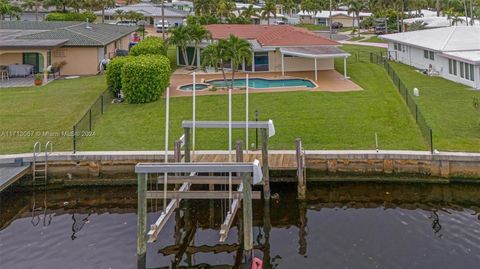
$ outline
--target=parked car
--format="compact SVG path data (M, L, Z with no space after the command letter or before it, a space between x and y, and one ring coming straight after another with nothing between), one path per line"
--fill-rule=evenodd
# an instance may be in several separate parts
M332 28L334 29L338 29L343 28L343 24L339 22L333 22L332 24Z
M135 26L138 24L136 23L138 22L134 21L122 20L124 21L119 21L115 23L116 25L123 26Z
M162 26L162 21L159 21L156 25L156 32L158 33L167 32L170 27L170 23L169 22L165 20L163 25Z

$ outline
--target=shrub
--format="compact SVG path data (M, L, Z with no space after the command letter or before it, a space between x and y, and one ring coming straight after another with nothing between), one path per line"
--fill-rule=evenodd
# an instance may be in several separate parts
M167 55L167 46L163 40L164 39L162 39L158 37L147 37L136 45L132 47L130 51L130 55L135 56L153 54Z
M168 85L171 72L170 63L167 57L160 55L144 55L142 56L133 57L123 65L121 74L122 80L122 88L126 101L130 103L145 103L154 101L159 99L163 91Z
M128 56L123 56L121 57L116 57L114 58L108 63L106 71L106 77L107 85L109 90L116 94L120 93L119 92L122 88L122 68L125 63L131 60L132 57Z
M57 12L49 13L45 18L46 21L84 21L89 20L89 22L94 22L96 19L96 15L92 12L87 12L89 11L82 13L65 13Z

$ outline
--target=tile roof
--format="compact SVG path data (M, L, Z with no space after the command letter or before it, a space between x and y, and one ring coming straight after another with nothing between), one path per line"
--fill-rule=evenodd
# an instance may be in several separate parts
M36 41L42 40L43 43L46 40L66 40L64 46L104 46L137 30L137 27L121 26L106 24L97 24L82 22L32 22L14 21L12 22L0 22L0 29L9 29L22 30L23 34L16 35L16 40L20 39ZM30 30L39 30L32 33Z
M274 25L266 26L268 25L234 24L213 24L205 26L210 32L213 39L221 39L226 38L231 34L235 35L243 39L255 39L262 47L269 46L285 47L302 46L338 45L339 43L329 39L320 36L308 30L302 28L285 25Z

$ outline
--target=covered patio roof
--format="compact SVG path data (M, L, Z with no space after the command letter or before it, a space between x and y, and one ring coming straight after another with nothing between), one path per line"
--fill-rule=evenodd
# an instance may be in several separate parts
M326 58L345 57L349 57L350 54L336 47L330 46L317 46L315 47L285 47L280 49L280 52L283 54L294 56L310 58Z
M348 79L347 74L346 60L350 55L350 54L334 46L312 46L308 47L284 47L280 48L281 56L282 75L284 75L285 71L284 55L288 55L298 57L309 58L314 59L314 68L315 80L318 80L317 59L340 58L344 58L344 79Z
M21 39L17 37L27 34L33 34L38 33L44 31L32 30L4 30L0 29L0 49L5 50L9 49L13 50L30 49L51 49L63 46L68 40L66 39Z

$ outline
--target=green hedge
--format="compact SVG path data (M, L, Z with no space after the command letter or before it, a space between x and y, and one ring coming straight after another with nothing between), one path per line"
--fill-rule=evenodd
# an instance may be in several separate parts
M122 88L126 101L130 103L148 103L159 99L164 89L168 86L171 72L170 63L167 57L160 55L144 55L142 56L133 57L125 63L122 68Z
M130 49L130 55L137 56L142 55L155 54L166 55L168 47L162 39L158 37L147 37L142 41L137 44Z
M94 22L96 19L96 15L92 12L87 12L89 11L82 13L67 13L55 12L47 14L45 18L46 21L84 21L89 20L89 22Z
M128 56L123 56L119 57L116 57L111 60L108 64L106 71L106 77L107 85L109 90L116 94L120 93L119 92L122 88L122 83L121 79L122 75L122 68L125 63L131 60L132 57Z

